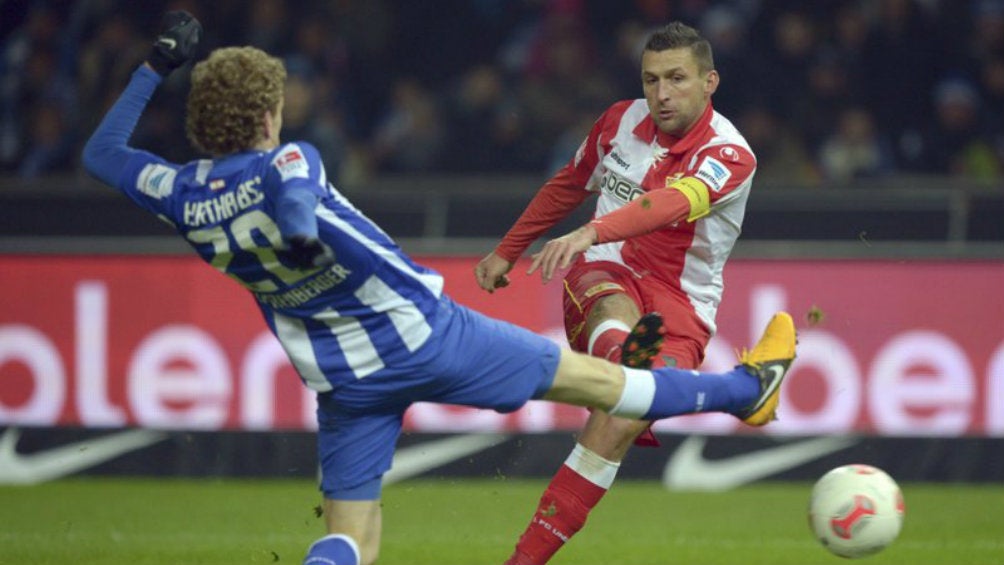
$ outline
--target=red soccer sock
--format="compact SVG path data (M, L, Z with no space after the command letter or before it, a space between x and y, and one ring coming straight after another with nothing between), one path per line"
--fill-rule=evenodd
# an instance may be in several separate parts
M592 482L565 464L557 472L541 497L539 505L529 525L518 541L515 551L505 565L543 565L576 533L584 526L589 513L608 490Z

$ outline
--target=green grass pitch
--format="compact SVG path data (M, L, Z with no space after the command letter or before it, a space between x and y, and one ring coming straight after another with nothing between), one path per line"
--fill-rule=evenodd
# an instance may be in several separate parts
M320 499L312 482L301 480L177 480L80 478L27 487L0 487L0 565L170 565L299 564L307 545L323 533L322 521L313 512ZM836 565L847 561L830 555L812 539L807 527L806 508L809 483L765 483L718 494L668 492L655 482L618 482L584 529L551 563L555 565L763 564ZM386 488L384 496L384 538L380 565L458 565L499 564L505 559L533 509L544 482L523 480L443 480L414 480ZM904 484L908 518L898 541L879 555L863 560L868 564L1004 565L1004 486Z

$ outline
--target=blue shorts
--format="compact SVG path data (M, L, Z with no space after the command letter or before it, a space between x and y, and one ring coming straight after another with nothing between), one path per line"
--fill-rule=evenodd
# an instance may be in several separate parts
M322 474L321 489L327 498L339 500L371 500L379 498L381 477L390 467L406 409L413 403L421 401L492 409L501 412L511 412L523 406L528 400L541 397L551 387L560 357L560 347L549 340L520 327L488 317L443 298L435 320L432 335L405 364L388 367L328 393L318 395L318 448Z

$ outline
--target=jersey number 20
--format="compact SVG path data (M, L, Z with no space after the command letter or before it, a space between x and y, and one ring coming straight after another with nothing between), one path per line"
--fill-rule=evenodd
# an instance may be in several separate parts
M255 292L272 292L278 290L276 282L267 278L256 280L246 280L228 270L233 257L231 238L241 250L254 255L264 271L286 284L291 285L314 274L317 270L302 270L290 268L281 263L275 250L282 245L281 232L273 220L261 210L251 210L233 219L229 226L229 237L223 225L187 232L187 238L195 243L210 243L213 247L214 255L209 262L213 267L235 279L244 286ZM255 232L268 240L270 246L261 246L254 238Z

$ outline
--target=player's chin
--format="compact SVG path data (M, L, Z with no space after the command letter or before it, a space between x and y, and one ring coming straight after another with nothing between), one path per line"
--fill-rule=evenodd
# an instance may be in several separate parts
M662 119L661 117L655 119L658 129L663 133L671 135L676 135L680 128L678 119L675 117Z

